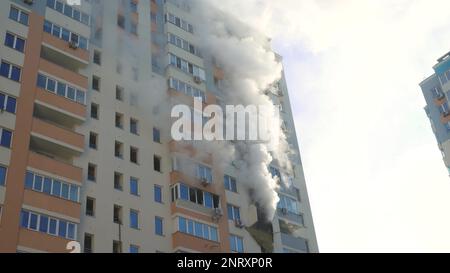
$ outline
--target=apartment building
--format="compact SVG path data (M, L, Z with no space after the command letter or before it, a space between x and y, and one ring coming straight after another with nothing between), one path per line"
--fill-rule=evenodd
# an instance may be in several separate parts
M252 200L251 190L236 179L236 166L230 163L223 171L209 156L200 156L195 145L182 145L172 140L170 133L170 106L178 103L193 104L194 97L203 99L204 105L220 102L220 82L226 72L214 64L214 60L203 56L196 35L196 27L188 7L173 1L153 0L81 0L81 5L69 5L63 0L0 0L0 35L4 41L0 46L0 100L2 104L0 116L0 252L69 252L66 245L73 240L79 243L83 253L225 252L280 252L297 253L318 252L314 228L286 83L284 77L267 93L276 105L280 105L284 131L293 150L297 152L291 159L294 170L288 171L274 164L267 166L273 175L288 180L280 184L278 209L272 223L264 221L261 210Z
M450 174L450 119L449 96L448 92L450 89L450 52L449 52L437 60L438 63L433 67L435 73L420 83L421 88L426 102L425 112L430 120L432 129L437 139L439 149L441 152L445 166Z

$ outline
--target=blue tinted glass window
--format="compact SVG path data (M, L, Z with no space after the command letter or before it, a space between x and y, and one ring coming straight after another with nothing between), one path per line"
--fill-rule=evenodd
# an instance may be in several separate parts
M56 10L62 13L63 11L63 3L59 1L56 1Z
M60 37L61 33L61 28L59 26L53 25L52 34L54 36L58 38Z
M14 47L14 35L10 34L11 33L6 33L5 41L5 45L12 48Z
M188 230L187 228L188 233L187 231L188 234L192 234L193 236L194 232L194 224L192 220L187 220L188 225L187 226Z
M81 15L80 11L79 11L75 9L73 11L73 18L78 21L82 20L81 19Z
M211 239L210 238L209 233L209 226L207 225L203 225L203 238L207 240Z
M76 96L76 100L78 103L85 104L85 92L81 91L82 90L77 90Z
M43 76L45 75L38 74L38 77L37 86L43 89L47 88L46 87L47 81L47 77Z
M56 88L56 82L52 79L49 78L47 84L47 90L53 92L55 92Z
M200 223L196 222L195 225L195 236L199 237L203 237L203 225Z
M67 222L65 221L60 220L59 223L58 234L60 237L64 237L65 238L67 234Z
M66 29L63 28L62 31L62 39L68 42L70 39L70 32Z
M130 245L130 249L129 252L132 253L139 253L139 247L138 247L134 245Z
M7 169L4 167L0 166L0 185L5 185L6 181L6 177Z
M46 32L51 34L52 32L52 25L49 21L45 21L44 24L44 32Z
M133 178L131 178L130 181L130 194L134 195L138 195L138 183L137 179Z
M57 94L61 96L65 96L66 94L66 84L65 84L58 82L57 90Z
M47 233L48 229L48 226L49 218L45 216L41 216L40 219L39 227L39 231L42 232Z
M60 182L56 180L54 180L53 185L52 191L52 195L56 196L60 196L61 192L61 182Z
M5 103L6 95L5 95L1 93L0 94L0 106L3 110Z
M47 194L51 194L51 192L52 180L49 178L44 178L43 192Z
M12 69L11 74L11 80L18 81L20 80L21 70L21 69L15 66L11 66Z
M189 192L188 194L189 190L188 187L186 185L180 184L180 195L181 199L185 200L189 200Z
M239 237L237 237L237 252L242 253L244 252L243 241L243 239Z
M162 203L162 190L160 186L156 186L155 184L154 191L154 195L155 193L154 199L155 197L155 202Z
M30 219L29 228L35 230L37 230L37 226L38 216L36 214L30 213Z
M82 15L81 19L82 23L86 24L87 26L89 23L89 15L85 14L87 13L82 13Z
M25 44L25 40L24 40L20 38L16 38L16 42L15 49L21 52L24 52Z
M10 11L9 18L13 20L18 21L19 15L19 11L15 8L11 7Z
M159 143L160 143L160 130L159 130L155 128L153 128L153 141Z
M12 97L8 97L6 107L6 111L13 114L16 112L16 99Z
M57 221L54 219L50 219L49 228L49 233L53 235L56 235L57 225Z
M135 211L130 211L130 227L133 228L137 229L138 227L138 213Z
M21 227L26 228L28 228L29 220L29 212L25 211L22 210L21 213Z
M62 198L67 199L69 199L69 185L68 185L64 183L63 185L62 183L62 190L61 194Z
M26 173L25 182L25 188L30 189L32 189L33 185L34 174L30 172L28 172Z
M69 5L64 5L64 14L69 17L72 17L72 14L73 10L71 6Z
M161 218L157 217L155 217L155 234L157 235L161 235L162 237L163 233L163 220Z
M181 217L179 217L179 231L183 233L187 233L186 219Z
M239 208L235 207L234 210L234 219L236 220L240 220L240 212Z
M210 228L210 240L214 241L218 241L218 235L217 228L211 227Z
M73 185L71 185L70 188L70 200L74 202L78 202L78 196L79 188L77 186Z
M42 191L42 186L43 178L40 176L35 176L33 189L37 191Z
M76 90L72 87L68 86L67 91L67 97L72 100L75 100L76 92Z
M10 64L3 62L2 61L0 68L0 75L1 75L5 77L9 78Z
M75 224L72 223L68 223L67 237L70 239L75 239Z
M227 209L228 219L230 220L234 220L233 217L233 207L231 205L227 205Z
M236 243L235 236L230 236L229 239L230 247L231 251L236 252Z
M28 25L29 17L27 13L22 12L21 11L20 16L19 22L25 25Z
M83 37L79 37L79 47L83 49L87 49L88 47L88 43L87 39Z
M209 208L213 208L213 198L211 193L207 192L205 192L204 195L204 202L205 206Z
M8 148L10 148L12 136L12 132L9 131L5 129L3 129L2 132L2 137L0 143L1 146Z
M47 6L51 8L54 8L55 6L55 0L47 0Z

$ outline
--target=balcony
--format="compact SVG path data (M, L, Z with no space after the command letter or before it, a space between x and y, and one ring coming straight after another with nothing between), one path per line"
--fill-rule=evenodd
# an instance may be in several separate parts
M34 109L34 116L41 119L50 121L68 129L72 129L76 126L81 125L86 119L86 106L57 95L42 89L37 88Z
M35 138L39 138L45 141L51 142L57 146L63 146L57 149L64 148L71 150L70 154L73 154L73 156L77 156L81 154L84 150L84 136L73 131L60 126L50 120L42 120L34 117L32 127L32 134ZM51 150L54 151L54 149Z
M70 201L41 193L26 189L24 193L24 199L23 203L27 205L64 215L71 217L71 218L80 219L81 213L81 204Z
M28 159L28 166L32 168L44 171L59 176L76 181L81 183L82 181L83 170L82 169L72 165L71 163L62 161L52 155L43 153L39 153L38 149L34 148L29 154Z
M277 209L277 213L278 217L283 218L300 225L300 226L304 226L304 219L302 215L296 214L284 209Z
M175 232L172 236L173 249L181 248L185 248L193 250L198 252L205 253L219 253L223 251L220 243L199 238L186 234L179 232Z
M47 234L29 230L21 228L19 234L19 240L18 245L20 246L38 250L43 251L50 253L69 253L70 251L66 249L66 245L71 241L60 237L52 236Z
M281 233L281 238L282 244L288 247L298 250L302 252L307 253L309 252L309 249L307 240L299 237L293 237L295 236L289 234Z
M48 33L44 32L43 37L41 55L44 58L50 60L55 63L57 63L71 70L76 72L85 67L89 64L89 51L79 48L75 49L70 47L69 43L63 40L57 38L53 36Z
M40 70L59 78L67 82L87 90L88 85L88 81L87 77L78 74L78 72L68 68L66 65L62 65L54 61L43 58L40 59L39 68Z

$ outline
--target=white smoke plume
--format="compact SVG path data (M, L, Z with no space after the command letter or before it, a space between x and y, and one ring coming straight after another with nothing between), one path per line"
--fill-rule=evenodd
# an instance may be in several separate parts
M271 49L269 40L266 36L244 24L229 13L223 12L219 2L214 2L203 0L186 1L190 6L195 19L196 35L205 55L213 56L219 67L225 71L225 77L221 88L224 94L224 103L228 105L259 105L270 106L269 117L275 117L276 107L265 92L269 87L281 78L282 66L276 55ZM238 180L248 188L252 190L252 197L263 209L269 221L273 218L279 198L276 191L278 187L276 178L272 177L268 170L269 164L275 159L280 166L290 171L289 154L289 147L286 141L286 137L280 128L269 128L277 131L281 141L273 142L278 144L275 148L268 143L253 143L237 142L233 158L220 158L224 161L238 161ZM213 154L222 155L221 147L214 146Z

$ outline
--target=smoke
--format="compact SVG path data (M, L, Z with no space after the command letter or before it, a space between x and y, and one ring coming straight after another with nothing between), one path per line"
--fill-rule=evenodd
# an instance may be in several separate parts
M269 124L280 124L275 113L278 109L266 94L266 90L281 78L282 66L275 53L271 50L270 41L266 36L242 22L228 13L223 11L222 3L203 0L188 1L195 19L196 35L205 55L213 57L218 66L225 71L225 77L222 83L223 98L225 105L259 105L268 106L269 112L263 116L273 119L268 121ZM246 186L252 193L251 198L263 208L268 221L273 219L279 199L276 191L278 187L277 179L269 173L268 167L274 159L280 167L292 171L289 159L290 150L284 134L280 128L270 128L271 131L277 131L275 135L279 137L279 141L263 143L236 142L234 154L227 153L227 157L222 156L224 150L219 146L214 146L212 152L223 162L237 161L238 181Z

